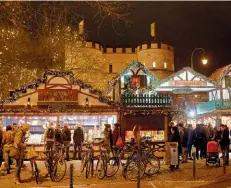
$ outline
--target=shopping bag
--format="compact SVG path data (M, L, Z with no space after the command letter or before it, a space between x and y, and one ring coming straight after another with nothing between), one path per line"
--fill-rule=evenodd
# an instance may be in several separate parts
M121 137L120 137L117 139L116 146L121 147L125 146L124 145L124 143Z

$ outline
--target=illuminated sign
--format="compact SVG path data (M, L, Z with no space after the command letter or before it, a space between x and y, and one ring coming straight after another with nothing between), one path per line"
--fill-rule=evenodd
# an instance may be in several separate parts
M193 80L189 81L177 80L171 80L173 81L169 81L169 86L207 86L207 82L205 81L197 81L195 80L191 81Z

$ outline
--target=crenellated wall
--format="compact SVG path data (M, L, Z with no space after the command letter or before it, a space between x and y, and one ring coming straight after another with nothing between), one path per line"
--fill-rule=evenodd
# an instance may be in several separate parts
M135 48L115 48L105 47L100 44L95 42L87 41L86 44L86 48L91 48L92 51L96 50L101 52L102 58L106 59L107 62L104 67L104 73L109 73L109 66L112 65L112 72L109 74L118 74L130 64L133 60L137 60L142 63L148 68L151 69L154 74L158 72L158 77L164 78L169 75L174 71L174 50L173 46L167 44L161 43L154 43L144 44L140 45ZM66 59L66 64L68 62ZM65 49L68 50L68 48ZM68 54L68 52L65 53Z

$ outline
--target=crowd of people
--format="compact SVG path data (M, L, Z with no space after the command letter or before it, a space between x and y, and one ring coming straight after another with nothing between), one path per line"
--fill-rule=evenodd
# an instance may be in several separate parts
M220 147L221 150L226 152L225 153L226 161L226 165L229 165L229 148L230 142L229 135L230 137L230 132L227 126L228 125L221 124L220 126L220 130L216 127L213 128L211 125L199 124L197 124L195 129L194 130L190 124L186 126L185 127L183 123L174 124L174 122L170 122L169 125L169 141L172 142L177 142L178 144L178 155L179 153L178 164L177 166L170 165L171 170L172 169L176 168L177 169L179 168L180 160L181 158L182 163L187 163L188 160L192 160L192 147L194 146L196 150L196 158L197 160L202 159L207 157L207 144L209 141L213 141L217 142Z
M181 163L187 163L188 160L192 159L192 147L196 147L196 156L197 160L206 158L207 154L207 143L210 141L214 141L218 143L222 151L225 151L226 165L229 165L229 158L230 132L227 126L223 124L220 125L220 129L214 128L211 125L197 124L195 129L190 125L184 126L183 123L174 124L174 122L169 122L169 142L178 142L178 152L179 156L177 165L170 165L170 169L179 168L180 160L181 158ZM2 131L4 127L0 126L0 165L1 173L5 174L9 173L13 163L15 164L15 183L19 185L21 181L20 176L21 169L23 166L23 161L25 156L26 146L25 142L27 139L27 133L31 126L27 124L20 126L16 124L6 126L6 131ZM53 150L54 144L57 143L65 147L65 157L68 162L70 159L70 154L71 132L67 123L64 123L63 127L56 125L52 122L50 122L45 131L44 136L45 150ZM113 146L123 146L124 144L121 134L120 124L115 123L113 129L110 124L106 124L103 133L104 137L103 142L106 149L113 151ZM81 125L77 124L74 131L73 138L73 143L74 147L73 154L73 160L81 159L82 148L84 141L84 132ZM141 125L134 125L133 132L134 141L139 149L140 146L141 138L140 132L141 130ZM4 165L2 165L3 159L4 161Z

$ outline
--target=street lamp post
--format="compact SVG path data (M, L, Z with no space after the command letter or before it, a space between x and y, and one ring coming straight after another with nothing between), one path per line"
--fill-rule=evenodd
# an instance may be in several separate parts
M199 50L203 51L203 54L205 54L205 50L202 48L197 48L195 49L194 49L191 55L191 67L193 70L193 56L195 51ZM206 65L208 61L207 59L203 58L202 61L203 64Z

